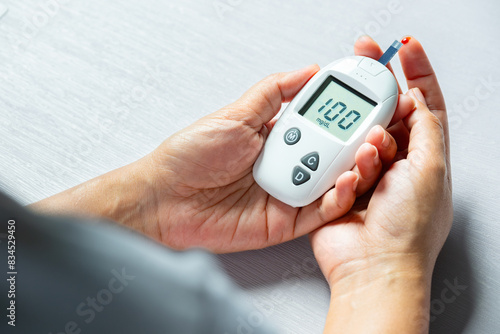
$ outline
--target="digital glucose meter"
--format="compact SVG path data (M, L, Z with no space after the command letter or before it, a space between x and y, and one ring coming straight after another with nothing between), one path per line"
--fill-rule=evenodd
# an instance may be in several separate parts
M403 44L396 40L378 61L367 57L359 56L346 57L333 62L315 74L289 104L274 126L253 168L254 179L264 190L277 199L293 207L302 207L311 203L333 187L337 178L344 172L351 169L355 163L355 153L363 143L370 129L377 124L386 128L392 118L398 101L398 85L393 75L385 66Z

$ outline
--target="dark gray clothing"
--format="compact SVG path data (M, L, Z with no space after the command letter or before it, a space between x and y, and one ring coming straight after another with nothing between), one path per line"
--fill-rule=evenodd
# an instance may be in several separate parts
M0 267L5 275L10 270L18 273L2 279L0 286L1 315L0 333L229 333L272 333L263 324L259 319L247 299L217 267L215 258L201 251L175 252L113 222L90 221L72 217L53 217L36 215L0 193ZM7 260L8 237L13 233L15 237L15 267L9 270ZM15 299L15 327L8 325L9 303ZM8 291L14 287L8 279L15 275L15 298L9 298ZM15 231L8 230L10 225L15 225Z

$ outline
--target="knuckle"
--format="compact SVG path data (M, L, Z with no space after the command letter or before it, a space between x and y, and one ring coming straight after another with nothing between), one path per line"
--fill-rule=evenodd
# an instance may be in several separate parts
M443 125L441 121L434 113L430 112L429 119L433 127L437 127L441 133L444 133L444 129Z
M263 82L267 84L269 84L273 85L277 83L283 77L284 73L280 72L275 72L277 73L273 73L264 78Z

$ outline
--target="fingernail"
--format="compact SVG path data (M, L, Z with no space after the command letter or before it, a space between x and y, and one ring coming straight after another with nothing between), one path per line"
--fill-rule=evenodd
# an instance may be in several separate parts
M379 131L381 131L383 135L383 139L381 143L382 147L384 148L388 148L390 144L390 141L388 136L387 135L385 130L380 126L379 129Z
M357 178L356 179L353 183L353 192L356 192L359 181L359 176L360 175L356 174Z
M417 87L410 89L410 93L419 101L424 104L426 104L426 101L424 96L421 91L418 87Z
M372 146L375 150L375 155L373 159L374 162L374 166L377 166L380 162L379 155L378 151L376 147L372 145Z
M410 102L412 106L410 110L414 110L416 108L416 104L414 99L411 96L410 98L410 94L400 94L399 99L399 104L403 105L407 102L405 101L409 101L409 104ZM415 94L411 93L412 96L415 96L413 95ZM410 90L409 92L411 92ZM416 97L415 98L416 100Z

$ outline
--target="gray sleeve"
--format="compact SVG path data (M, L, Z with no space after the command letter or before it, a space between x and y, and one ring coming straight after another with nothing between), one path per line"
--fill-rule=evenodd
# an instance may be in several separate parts
M15 327L9 326L3 313L0 328L2 333L181 333L275 333L260 312L251 306L247 298L218 267L214 257L200 250L181 252L173 251L125 228L110 222L86 221L72 217L49 217L35 215L4 197L0 201L1 233L5 236L7 232L7 220L15 220L16 228ZM1 309L5 311L11 301L7 297L8 286L6 280L1 280ZM7 249L5 239L2 239L0 265L6 269Z

